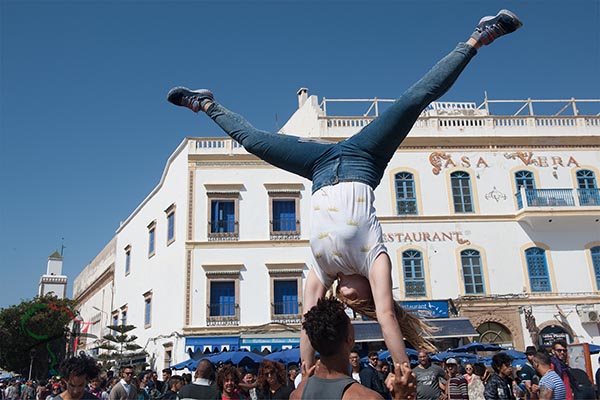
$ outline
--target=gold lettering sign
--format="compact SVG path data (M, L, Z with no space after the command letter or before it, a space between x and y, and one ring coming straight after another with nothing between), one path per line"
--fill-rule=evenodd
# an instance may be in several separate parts
M469 168L475 165L475 168L488 168L489 165L483 156L479 156L476 162L467 156L462 156L454 158L449 153L437 152L432 152L429 156L429 163L433 166L432 171L434 175L438 175L443 169L457 167ZM580 166L579 162L571 155L566 162L559 156L535 156L533 152L529 151L518 151L520 152L507 153L503 154L506 159L519 160L526 166L549 167L563 167Z
M507 159L519 160L526 166L532 165L542 167L557 166L564 167L562 158L559 156L551 156L549 161L547 156L540 156L534 157L534 152L526 151L528 152L523 152L505 153L504 156ZM574 165L577 167L581 166L573 156L570 156L567 162L566 168Z
M460 231L451 231L447 232L414 232L392 233L383 233L383 241L387 243L395 242L404 243L433 242L438 242L455 241L459 244L470 245L470 241L462 237L463 233Z
M434 167L432 171L434 175L438 175L442 169L446 168L450 168L459 166L465 168L471 168L473 161L467 156L462 156L455 162L449 153L432 152L429 157L430 164ZM476 168L488 168L489 166L485 159L480 156L477 160L475 164Z

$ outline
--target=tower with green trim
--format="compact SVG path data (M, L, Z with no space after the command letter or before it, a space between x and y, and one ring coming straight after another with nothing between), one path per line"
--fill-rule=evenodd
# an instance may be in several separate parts
M62 270L63 258L57 250L48 257L47 269L46 274L42 275L40 279L38 294L40 297L51 293L61 299L66 297L67 280L67 276L62 274Z

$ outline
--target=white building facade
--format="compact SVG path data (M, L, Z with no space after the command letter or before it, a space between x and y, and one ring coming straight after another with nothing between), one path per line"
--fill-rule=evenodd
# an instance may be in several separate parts
M426 308L446 303L445 317L466 317L477 331L468 335L454 334L446 338L469 336L521 350L532 343L543 345L557 338L600 344L600 194L597 183L600 176L600 102L591 103L596 111L584 116L576 101L564 101L558 114L540 117L534 113L535 102L520 103L514 116L494 116L489 109L495 104L488 100L478 108L474 103L434 103L424 112L387 167L380 186L375 190L377 211L393 266L394 293L405 305ZM186 138L169 158L159 184L118 228L114 240L114 269L103 274L103 283L83 279L78 287L81 314L85 319L98 318L97 308L109 314L111 322L137 325L133 332L149 354L149 363L157 369L189 359L189 352L238 348L273 350L298 345L304 281L313 261L308 242L311 182L269 165L250 154L228 137L212 138ZM345 102L321 101L304 89L298 91L299 108L282 129L281 133L335 141L346 139L371 121L389 103L381 100L365 100L365 116L331 117L327 111ZM112 294L110 307L98 297L109 281ZM87 341L86 347L91 350L95 342Z

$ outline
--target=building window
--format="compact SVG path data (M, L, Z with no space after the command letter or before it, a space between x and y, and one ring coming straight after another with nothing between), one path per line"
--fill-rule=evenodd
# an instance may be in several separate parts
M580 205L586 206L589 205L596 205L600 204L600 191L597 186L594 172L586 169L577 171L576 175L578 188L578 192Z
M296 200L292 199L273 199L272 202L272 227L271 227L273 234L284 234L288 233L293 234L297 232L296 205Z
M208 210L208 240L237 240L239 237L239 205L240 191L244 189L243 185L237 184L204 184L207 190L208 202L209 205Z
M125 306L121 308L121 325L127 325L127 316L128 308Z
M266 264L271 280L271 318L273 322L292 324L300 324L302 312L302 283L303 271L307 269L305 263L280 263L276 264Z
M525 251L527 265L530 282L531 292L551 292L551 286L546 257L545 250L541 248L534 247L526 250Z
M298 315L298 285L297 280L274 280L273 285L274 296L273 311L275 315Z
M131 266L131 247L129 244L126 248L125 246L125 275L129 275Z
M595 246L590 249L591 256L594 273L596 282L596 290L600 290L600 246Z
M148 257L152 257L155 253L155 241L156 225L156 221L152 221L148 226Z
M425 278L422 254L420 251L414 250L407 250L402 253L402 259L404 275L405 295L407 297L421 297L426 296L426 289Z
M164 344L164 359L163 368L168 368L171 366L173 359L173 345L170 341L170 343Z
M167 245L171 244L175 239L175 204L173 204L170 206L165 210L167 223Z
M144 327L148 329L151 325L152 319L151 321L152 307L152 291L148 292L143 295L144 299Z
M300 203L300 193L304 188L304 184L282 183L266 183L264 185L269 195L270 229L270 240L293 239L300 239L300 215L299 211Z
M209 316L213 317L234 316L236 307L235 288L235 281L214 281L210 283L210 293Z
M469 213L473 212L473 203L471 191L471 182L470 176L467 172L461 171L456 171L451 174L451 179L452 195L454 206L454 211L457 213Z
M240 272L244 267L242 264L228 265L204 265L202 266L206 273L207 281L206 299L207 309L207 326L234 326L239 325L239 292Z
M414 178L412 173L404 172L395 173L395 187L396 191L397 213L399 215L418 215L417 202Z
M535 189L535 182L532 171L522 170L516 172L514 176L515 176L515 184L518 192L522 186L525 190L531 189Z
M461 251L461 259L465 289L465 294L475 294L473 295L485 294L484 278L482 269L480 253L476 250L469 249Z
M116 326L119 325L119 313L118 311L114 311L112 315L112 326Z

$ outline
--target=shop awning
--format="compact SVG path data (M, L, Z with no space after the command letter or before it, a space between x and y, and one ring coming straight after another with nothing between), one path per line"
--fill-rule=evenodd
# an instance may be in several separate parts
M468 318L444 318L442 319L428 319L426 322L437 330L427 337L433 339L457 338L478 336L479 334L475 329ZM379 341L383 341L383 337L380 326L376 321L352 321L355 332L355 342L359 343L364 342Z

